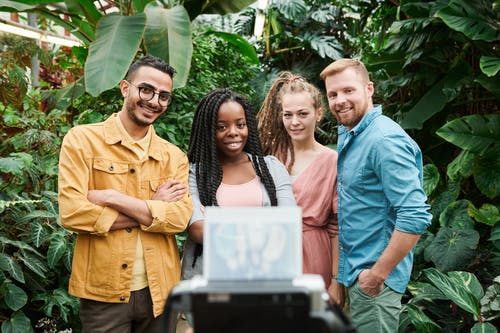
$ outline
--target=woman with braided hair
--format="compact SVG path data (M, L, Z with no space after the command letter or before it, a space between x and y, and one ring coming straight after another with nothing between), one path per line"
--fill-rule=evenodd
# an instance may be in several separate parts
M302 209L303 231L303 272L322 275L332 302L343 306L343 289L336 279L338 268L338 255L337 194L336 190L337 180L337 152L317 142L314 135L316 127L323 115L322 96L320 90L302 77L284 71L274 82L269 91L257 116L260 139L264 153L276 156L287 168L291 176L293 192L298 205Z
M263 156L258 136L255 114L248 101L242 96L227 89L216 89L206 95L201 101L196 109L193 121L188 154L190 165L189 185L194 205L194 211L188 226L188 237L185 242L182 272L183 279L188 279L197 274L201 274L202 262L200 257L202 250L204 210L205 206L296 206L291 187L290 177L284 165L273 156Z

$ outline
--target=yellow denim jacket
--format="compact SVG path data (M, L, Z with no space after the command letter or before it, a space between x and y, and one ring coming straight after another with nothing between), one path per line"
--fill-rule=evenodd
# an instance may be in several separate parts
M170 203L150 199L158 186L170 179L176 179L187 185L188 173L188 158L179 148L157 136L153 130L149 151L144 159L138 160L136 154L130 149L131 143L123 137L114 114L104 122L73 127L66 135L61 148L59 164L59 208L61 224L67 229L77 233L69 290L70 294L78 297L105 302L124 303L129 301L131 278L135 256L137 237L138 232L142 241L148 282L153 302L153 310L156 317L163 312L167 296L171 289L180 279L180 260L175 238L175 234L185 230L192 212L192 200L188 191L184 198L176 202ZM108 231L118 215L117 210L96 205L87 200L88 190L114 189L130 196L145 200L153 217L153 223L147 227Z

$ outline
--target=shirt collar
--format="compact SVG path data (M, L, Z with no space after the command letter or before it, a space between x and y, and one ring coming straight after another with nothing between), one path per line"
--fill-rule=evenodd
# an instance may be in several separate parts
M374 119L382 114L382 109L381 105L375 105L374 107L365 114L357 125L349 131L345 126L341 125L338 129L338 133L339 135L344 134L351 131L352 135L357 135L367 128L368 126Z
M130 144L121 131L119 125L114 117L118 117L118 113L115 113L107 119L104 123L104 130L105 142L110 145L121 143L124 146L130 149ZM162 160L161 143L160 145L161 138L158 137L155 132L154 127L150 124L150 132L152 137L150 142L149 151L147 152L148 156L156 160Z

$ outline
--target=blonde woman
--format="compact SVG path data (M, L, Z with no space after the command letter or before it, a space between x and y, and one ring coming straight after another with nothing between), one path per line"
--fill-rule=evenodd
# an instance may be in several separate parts
M274 155L286 166L291 176L293 192L298 205L302 208L303 217L303 273L318 274L322 276L329 294L332 301L341 306L343 302L343 288L336 280L338 264L337 211L336 178L337 152L317 142L314 135L316 127L323 115L322 98L319 89L301 77L288 72L283 72L275 81L269 91L257 116L260 141L265 155Z

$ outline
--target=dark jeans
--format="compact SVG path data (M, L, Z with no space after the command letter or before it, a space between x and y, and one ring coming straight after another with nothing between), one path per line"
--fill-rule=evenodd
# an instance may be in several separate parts
M161 333L163 314L155 319L153 315L152 301L149 288L145 288L140 290L131 292L130 302L126 303L108 303L85 299L80 299L80 317L82 325L82 333Z

